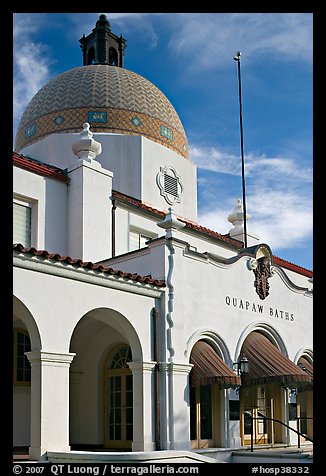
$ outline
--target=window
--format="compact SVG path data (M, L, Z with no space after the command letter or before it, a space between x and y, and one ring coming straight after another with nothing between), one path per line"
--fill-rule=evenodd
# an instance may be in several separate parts
M240 420L240 401L238 400L229 400L229 417L230 421L235 421Z
M131 229L130 231L129 238L129 251L132 251L140 249L146 247L146 242L156 237L158 235L151 234L145 231L144 232L140 230Z
M95 64L95 49L96 48L92 47L88 50L87 55L87 65Z
M20 243L26 247L31 247L31 207L27 204L19 203L16 201L14 201L13 206L13 243Z
M109 50L109 65L117 66L118 64L118 55L117 51L114 47L110 47Z
M27 332L23 330L14 330L14 346L13 344L14 352L14 384L18 385L23 384L28 385L31 381L31 368L30 363L26 357L25 352L29 352L31 350L31 346L30 339Z

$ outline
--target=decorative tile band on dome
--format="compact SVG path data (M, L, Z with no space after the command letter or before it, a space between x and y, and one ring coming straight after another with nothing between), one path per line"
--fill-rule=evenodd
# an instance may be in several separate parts
M115 133L135 135L142 135L175 151L187 159L189 155L187 141L184 135L175 129L170 125L150 116L137 112L137 115L132 111L121 109L109 108L105 109L94 108L90 111L89 108L78 108L58 111L39 117L31 123L19 128L16 139L16 150L19 151L28 146L53 133L66 133L79 132L84 122L89 122L94 133Z
M38 91L27 106L21 118L16 139L16 150L21 151L27 146L49 135L57 132L61 133L78 132L84 122L90 123L94 132L113 132L134 135L142 135L175 151L184 157L188 158L188 147L186 135L182 124L177 112L166 96L151 82L134 72L121 68L104 64L98 64L73 68L61 74L50 81Z

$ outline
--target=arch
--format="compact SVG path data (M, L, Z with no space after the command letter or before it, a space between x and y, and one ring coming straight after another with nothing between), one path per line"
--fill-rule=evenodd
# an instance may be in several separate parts
M72 341L78 330L85 325L90 324L90 320L101 322L111 327L122 336L130 346L134 360L143 360L143 353L139 337L135 329L126 316L111 308L100 307L89 310L81 317L76 324L72 332L70 339L70 348L71 350ZM95 332L94 328L92 332Z
M20 299L13 295L13 317L22 321L26 327L30 338L31 344L31 351L40 350L42 347L41 338L38 327L34 318L28 308Z
M31 410L31 389L34 384L33 377L29 381L29 378L16 381L17 375L15 375L13 385L13 445L18 447L21 446L30 446L31 442L31 421L33 417ZM41 350L42 346L40 333L34 317L28 308L17 296L13 296L13 327L20 330L22 324L26 328L30 342L31 347L31 351ZM17 353L15 354L13 364L15 369L16 363ZM31 365L26 362L26 365Z
M257 331L266 336L271 342L279 350L288 358L288 353L285 345L283 340L275 327L269 324L261 322L262 323L257 323L252 323L245 327L240 336L237 343L234 356L234 361L237 362L240 356L242 346L247 336L253 331Z
M187 347L184 354L189 362L191 351L198 340L203 340L208 342L227 365L231 368L233 364L230 353L225 342L215 331L211 330L206 330L202 329L197 331L191 335L187 342Z
M307 359L310 363L313 363L313 350L308 348L303 347L298 350L294 357L294 362L297 364L301 357L303 357Z
M109 49L109 65L116 66L118 66L118 53L116 49L115 48L111 46Z
M95 50L94 46L93 46L89 48L87 52L87 65L90 65L95 64Z
M97 307L89 310L79 319L71 333L69 349L76 354L70 368L70 438L73 445L80 445L91 444L99 447L104 444L104 439L106 398L104 374L108 357L120 346L130 345L133 360L143 361L143 352L139 336L127 317L114 309L105 307Z

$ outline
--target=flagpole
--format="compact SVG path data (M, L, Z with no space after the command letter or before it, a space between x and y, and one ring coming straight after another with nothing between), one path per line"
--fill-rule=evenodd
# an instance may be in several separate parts
M238 69L238 75L239 97L240 123L240 136L241 150L242 172L242 186L243 204L244 226L244 247L247 248L247 223L246 202L245 179L245 174L244 151L243 129L242 116L242 101L241 80L241 76L240 61L241 53L237 52L233 59L237 61Z

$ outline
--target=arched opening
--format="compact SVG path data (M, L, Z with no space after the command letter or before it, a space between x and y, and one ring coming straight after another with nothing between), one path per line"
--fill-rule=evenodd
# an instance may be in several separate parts
M224 427L225 421L221 416L225 414L226 406L226 394L225 389L230 388L236 388L240 383L240 379L228 366L210 343L204 340L200 340L195 343L190 355L190 363L194 365L189 375L190 391L190 433L191 445L193 449L212 447L220 447L226 444Z
M118 54L117 50L113 47L110 47L109 50L109 65L118 66Z
M242 445L250 445L253 438L253 445L281 443L286 443L287 437L287 428L275 420L279 420L285 424L289 424L286 389L299 388L306 385L310 380L309 376L277 348L275 339L272 340L271 336L260 329L249 332L242 345L240 355L245 355L249 362L249 369L247 373L241 375L240 402L240 429Z
M95 49L94 47L90 47L87 53L87 65L95 64L96 63L95 58Z
M115 448L127 449L131 447L133 424L130 420L134 415L130 407L130 398L132 398L133 382L131 371L126 365L134 359L142 360L142 353L139 339L133 327L125 317L115 310L106 308L99 308L90 311L82 317L76 326L71 338L70 351L76 354L70 368L70 444L72 449ZM124 434L119 419L119 411L121 420L124 411ZM119 439L119 428L124 440Z
M33 383L31 377L31 364L24 353L33 350L39 350L41 346L40 336L34 319L27 307L18 299L14 296L13 303L13 442L14 452L28 454L28 447L30 446L31 420L31 390Z

